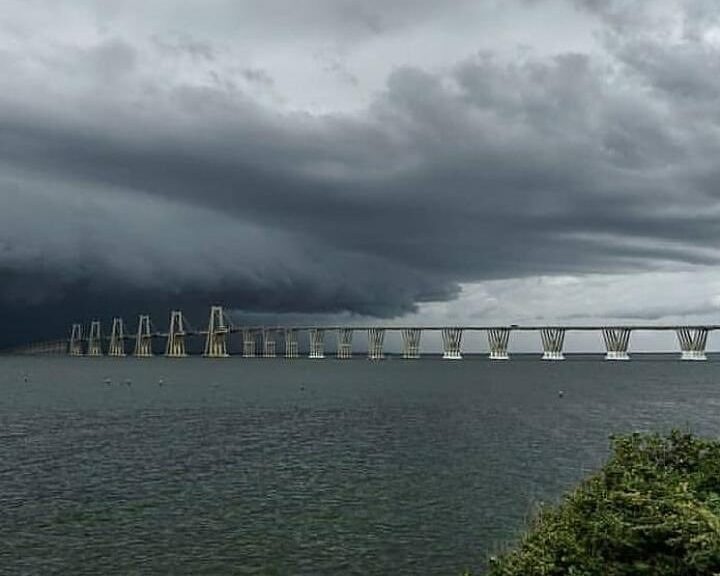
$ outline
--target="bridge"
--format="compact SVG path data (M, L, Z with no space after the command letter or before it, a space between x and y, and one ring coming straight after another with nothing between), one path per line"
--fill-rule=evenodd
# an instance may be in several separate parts
M108 337L103 335L100 321L93 320L86 331L82 323L73 324L68 339L37 343L7 351L16 354L68 354L72 356L153 357L155 340L164 342L164 357L181 358L188 356L186 342L189 337L201 337L204 341L203 356L210 358L224 358L230 356L232 334L240 338L242 344L236 348L244 358L262 357L271 358L278 356L278 343L282 342L284 358L300 358L299 335L306 334L310 359L325 359L325 344L328 335L334 334L336 340L335 355L339 360L353 358L353 335L364 332L367 337L367 357L375 361L384 358L385 335L389 332L399 332L402 338L402 357L406 359L420 359L420 342L424 332L441 332L443 359L462 360L462 335L469 332L484 332L487 336L490 360L509 360L508 346L513 332L537 332L543 360L557 361L566 359L563 352L566 333L591 331L600 333L605 347L607 360L629 360L631 333L641 331L672 331L676 334L681 360L701 361L707 358L705 353L709 332L720 329L720 325L662 325L564 326L560 325L452 326L234 326L221 306L211 306L207 328L200 330L193 329L179 310L171 311L167 331L155 331L149 315L139 315L135 333L126 333L123 318L114 317Z

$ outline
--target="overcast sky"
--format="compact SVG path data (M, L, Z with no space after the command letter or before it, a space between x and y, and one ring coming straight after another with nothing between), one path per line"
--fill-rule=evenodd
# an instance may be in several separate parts
M204 324L207 307L214 301L234 310L236 320L365 322L370 316L388 323L720 322L720 4L715 0L191 0L0 0L0 345L65 334L69 322L122 314L133 327L138 312L151 311L162 327L171 308L183 307L195 325Z

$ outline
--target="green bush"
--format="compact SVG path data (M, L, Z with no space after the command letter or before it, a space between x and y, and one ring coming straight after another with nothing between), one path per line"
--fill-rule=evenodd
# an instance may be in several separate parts
M690 434L673 431L669 436L635 434L613 438L613 454L602 470L585 481L556 507L541 510L517 548L491 561L488 574L492 576L553 576L558 575L597 576L642 575L665 576L720 575L720 442L700 439Z

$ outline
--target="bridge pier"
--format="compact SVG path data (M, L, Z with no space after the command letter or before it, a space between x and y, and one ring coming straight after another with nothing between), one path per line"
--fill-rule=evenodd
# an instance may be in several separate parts
M78 323L72 324L72 326L68 352L70 356L83 356L82 335L82 325Z
M443 359L457 360L462 359L461 350L462 332L463 334L462 328L443 328L442 333L443 348L444 350Z
M544 328L540 330L543 349L543 360L564 360L563 349L565 334L565 329L561 328Z
M103 355L102 346L101 325L99 321L91 321L90 331L88 339L88 344L87 355L95 357L101 356Z
M353 328L339 328L337 331L337 359L348 359L352 357L352 348Z
M125 352L124 327L122 318L114 317L112 323L111 334L108 351L108 356L117 357L123 357L127 354Z
M174 358L187 356L185 346L185 332L183 316L181 311L171 311L170 322L166 345L165 356Z
M410 328L402 330L403 348L403 359L420 359L420 342L422 330L417 328Z
M284 330L285 348L285 358L299 358L298 344L297 329L289 328Z
M274 331L270 329L263 328L262 332L263 350L263 358L276 358L276 344Z
M243 358L256 358L256 341L255 332L251 329L245 327L242 331L243 345Z
M681 349L681 359L684 360L702 361L707 359L705 352L708 334L708 328L699 328L681 327L676 330L676 332Z
M383 348L385 333L385 328L368 328L368 358L371 360L379 360L384 358Z
M624 328L602 328L603 339L607 350L605 360L630 360L628 353L629 341L631 332L631 328Z
M309 332L310 346L309 358L314 359L321 359L325 358L324 353L325 336L323 328L310 328Z
M153 356L152 345L152 339L150 321L150 315L139 315L134 354L135 357L149 357Z
M211 306L204 351L203 356L213 358L221 358L228 357L227 346L228 327L226 325L222 306Z
M510 328L492 328L487 330L490 353L488 357L492 360L509 360L509 355L507 351L509 342Z

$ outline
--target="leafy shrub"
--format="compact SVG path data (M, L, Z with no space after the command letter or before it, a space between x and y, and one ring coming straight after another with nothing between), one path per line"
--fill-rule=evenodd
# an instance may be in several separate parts
M626 576L705 576L720 575L720 442L700 439L690 434L673 431L668 437L655 434L635 434L612 438L612 457L599 472L585 481L556 507L542 509L517 548L491 561L488 574L492 576Z

